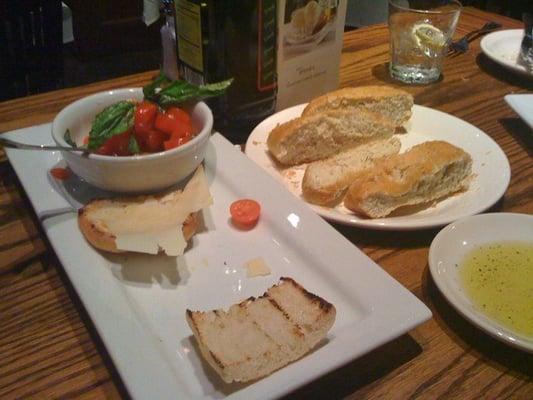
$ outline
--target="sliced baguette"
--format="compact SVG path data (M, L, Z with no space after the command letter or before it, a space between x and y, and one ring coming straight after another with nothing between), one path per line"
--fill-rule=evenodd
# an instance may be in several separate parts
M377 218L386 216L399 207L429 202L458 191L468 187L472 171L472 159L468 153L444 141L430 141L415 146L405 153L385 158L375 163L374 168L358 173L349 187L343 204L351 210L373 218Z
M395 137L382 140L376 140L341 152L329 158L308 164L302 182L302 193L306 200L312 203L320 205L332 205L341 201L348 187L356 174L365 169L371 168L375 161L379 158L396 154L400 151L401 145L399 139Z
M356 113L344 110L333 110L295 119L280 125L273 129L267 140L267 145L270 152L282 165L294 165L326 158L343 150L374 139L389 137L394 133L395 127L389 120L376 114L364 110Z
M218 310L204 312L187 310L186 319L199 345L200 350L204 358L225 382L243 382L263 377L303 356L325 337L334 322L336 313L335 307L323 299L308 292L291 278L281 278L279 283L271 288L260 298L251 298L230 307L228 311Z
M327 111L341 109L354 111L367 110L381 115L391 120L394 125L398 127L408 121L411 116L411 110L413 106L413 96L405 91L388 86L362 86L343 88L326 94L316 98L307 105L302 114L304 116L308 116Z

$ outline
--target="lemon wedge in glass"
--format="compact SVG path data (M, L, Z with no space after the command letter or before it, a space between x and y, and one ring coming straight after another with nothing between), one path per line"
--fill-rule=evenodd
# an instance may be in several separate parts
M427 23L419 23L414 25L413 25L411 33L415 41L419 47L428 47L434 50L439 50L443 48L446 44L446 37L444 33L439 29L432 25Z

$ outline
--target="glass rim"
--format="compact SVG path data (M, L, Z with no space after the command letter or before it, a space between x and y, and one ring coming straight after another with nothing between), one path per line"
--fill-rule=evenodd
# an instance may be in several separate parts
M463 6L461 2L457 0L450 0L449 3L452 3L458 7L452 10L447 11L431 10L427 10L407 7L397 4L400 0L388 0L388 4L398 9L405 11L414 12L424 14L433 15L437 15L452 14L462 10Z

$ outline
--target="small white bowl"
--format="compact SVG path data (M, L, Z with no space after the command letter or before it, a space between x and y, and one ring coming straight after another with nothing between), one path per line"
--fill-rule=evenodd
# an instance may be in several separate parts
M525 214L507 213L487 213L463 218L447 226L438 233L431 244L429 251L429 267L432 278L441 292L453 307L466 318L490 335L514 347L533 353L533 339L526 337L508 329L486 315L475 305L467 294L461 281L459 268L466 255L479 246L495 242L523 241L528 242L533 241L533 216Z
M122 157L92 154L84 156L80 153L62 152L63 157L71 170L77 175L92 185L109 191L134 193L143 192L153 192L164 189L179 182L193 172L204 159L213 124L213 115L206 103L200 102L192 109L192 119L196 121L201 128L200 132L190 141L180 147L157 153ZM129 99L142 100L143 96L142 88L129 88L102 92L83 98L69 105L59 112L52 123L52 135L55 142L62 146L69 146L64 139L65 131L69 130L71 138L76 144L81 145L85 136L89 133L94 117L107 106L120 101Z

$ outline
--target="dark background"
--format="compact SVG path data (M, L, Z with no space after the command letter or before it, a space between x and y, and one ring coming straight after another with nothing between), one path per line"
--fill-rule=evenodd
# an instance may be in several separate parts
M62 11L61 0L0 0L0 101L67 87L71 87L130 74L159 68L161 61L161 49L160 30L163 19L148 27L142 22L142 0L63 0L71 9L75 41L67 44L62 44ZM523 11L533 12L533 0L466 0L461 3L520 19ZM350 0L350 6L356 6L357 0Z

